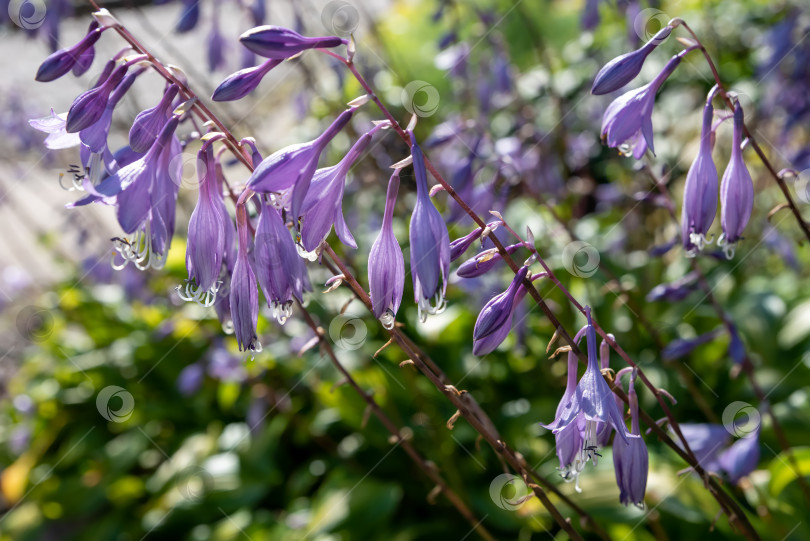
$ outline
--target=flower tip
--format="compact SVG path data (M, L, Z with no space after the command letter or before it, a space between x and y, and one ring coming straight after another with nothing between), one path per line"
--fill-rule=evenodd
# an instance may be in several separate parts
M91 14L94 18L102 28L107 28L120 25L115 17L105 7Z

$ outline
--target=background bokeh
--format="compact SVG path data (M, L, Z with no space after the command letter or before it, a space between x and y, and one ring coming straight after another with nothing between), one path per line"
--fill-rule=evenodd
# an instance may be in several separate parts
M175 289L185 278L185 224L197 198L194 189L181 189L177 233L164 271L111 270L109 238L121 234L110 208L63 210L78 194L60 189L59 174L78 161L77 150L46 151L26 120L65 110L123 44L111 32L102 38L90 73L45 85L32 81L38 64L48 53L55 22L26 33L0 12L0 158L0 320L0 540L286 539L473 539L477 535L416 468L318 348L305 348L313 333L295 317L280 328L264 310L258 326L263 352L241 355L210 309L181 302ZM358 66L399 120L418 115L416 135L439 168L480 214L500 210L517 232L531 226L540 253L570 290L655 382L677 398L675 417L685 423L722 423L724 411L738 401L764 412L746 377L737 377L725 332L681 355L664 356L661 350L723 326L700 288L688 285L659 300L648 295L657 286L690 277L691 266L675 242L680 232L649 173L664 180L679 212L684 176L697 150L702 102L713 82L702 59L693 54L665 84L655 104L656 155L639 165L600 144L601 115L612 97L589 95L593 75L607 60L636 47L674 16L686 19L704 41L728 86L738 92L750 126L774 164L802 172L789 186L804 216L810 218L810 62L810 10L804 1L732 0L711 2L413 1L335 3L268 1L266 22L300 29L307 36L354 30ZM671 450L649 436L650 472L645 510L619 505L610 451L581 478L581 495L558 477L553 437L537 423L551 421L565 383L564 355L549 360L547 349L554 330L534 304L524 301L510 336L497 351L481 358L472 355L472 329L481 306L512 279L501 267L476 280L452 279L447 311L419 324L409 280L398 320L453 381L474 396L508 442L603 525L614 539L736 538L702 483ZM793 447L800 475L810 475L810 352L810 255L792 216L784 210L768 213L784 199L751 151L745 155L756 186L755 212L734 260L707 255L698 260L715 297L738 329L768 401ZM351 372L496 537L503 539L565 538L536 498L508 507L490 488L506 467L463 419L447 430L454 408L393 346L373 356L387 339L380 326L345 289L322 293L330 272L314 262L307 304ZM264 154L316 136L347 101L363 93L351 76L324 56L309 52L273 71L248 99L212 107L239 136L254 136ZM202 2L198 25L182 35L174 29L183 3L103 3L162 60L183 67L193 88L205 97L242 62L237 36L252 25L237 1ZM807 507L766 415L762 415L758 468L737 484L725 483L764 539L808 539ZM368 249L378 233L389 165L407 156L407 148L390 133L353 169L343 208L360 248L354 252L329 239L365 283ZM124 145L131 118L160 97L159 78L145 74L117 111L110 146ZM89 23L88 7L63 1L46 3L50 13L60 9L58 46L76 43ZM323 162L333 164L380 113L366 105L348 130L331 144ZM407 255L407 220L415 197L412 171L404 171L394 228ZM585 324L558 288L540 280L540 293L569 330ZM650 57L638 81L648 82L681 46L671 38ZM457 238L471 230L471 222L441 194L435 198ZM207 57L214 19L225 41L223 64L211 72ZM729 124L720 128L715 154L719 170L726 163L732 133ZM639 388L641 406L656 418L664 415L649 393ZM225 173L236 186L248 176L234 164Z

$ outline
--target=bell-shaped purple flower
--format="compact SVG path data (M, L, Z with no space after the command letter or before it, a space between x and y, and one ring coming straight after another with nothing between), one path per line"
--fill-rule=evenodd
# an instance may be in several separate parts
M282 60L274 59L270 59L257 66L246 68L233 73L220 83L212 95L212 100L221 102L238 100L247 95L256 88L267 73L282 62Z
M719 471L719 467L717 463L718 456L728 443L730 439L730 435L725 426L717 424L680 423L679 427L690 448L697 459L700 466L706 470L713 471ZM676 439L676 443L681 444Z
M760 454L759 443L759 435L760 429L758 426L754 432L746 435L735 442L721 454L718 460L719 467L728 475L730 481L736 484L742 478L753 472L759 461Z
M39 67L35 79L40 82L50 82L64 75L74 67L80 60L85 52L92 50L93 45L97 42L105 28L99 28L97 23L92 24L87 34L77 43L70 48L58 50L46 58Z
M284 148L264 159L254 171L246 184L251 190L261 193L278 192L293 187L291 210L294 224L297 224L297 220L301 206L308 190L313 176L317 168L318 160L323 149L350 120L356 108L351 107L340 114L325 132L314 140L304 143L292 145Z
M226 186L226 181L219 154L215 158L215 168L216 186L211 189L211 196L216 206L220 209L220 213L224 220L224 225L225 233L223 261L228 272L232 272L235 262L237 254L237 237L236 228L234 222L231 218L225 205L224 197L224 193Z
M224 65L225 61L224 52L227 44L220 30L218 20L218 13L212 19L211 30L206 40L208 68L210 72L216 71Z
M479 253L462 263L456 271L457 275L463 278L472 278L484 275L502 261L502 257L496 248L492 248ZM523 245L521 244L510 245L505 247L506 252L510 255Z
M212 305L215 299L217 282L222 266L225 248L225 218L221 213L221 209L215 202L212 192L217 189L215 172L213 144L204 143L198 154L199 196L189 221L186 255L186 264L188 272L187 297L202 303L205 307Z
M567 360L567 382L563 396L558 405L554 420L548 424L541 424L544 428L554 431L556 452L560 464L559 469L564 472L569 472L573 469L573 465L580 455L583 443L582 436L585 429L585 419L581 414L575 421L571 422L560 431L555 431L561 423L561 417L567 404L571 402L576 391L578 359L574 353L569 350Z
M136 152L146 152L154 142L161 130L168 120L172 110L172 103L179 91L179 86L172 84L166 90L159 103L155 106L140 112L135 118L129 133L129 140L131 149Z
M343 218L342 202L347 173L354 163L369 146L372 136L372 131L362 135L338 164L330 167L318 169L315 173L301 210L300 237L301 244L306 251L311 252L315 251L326 238L334 224L338 238L345 244L356 249L356 244Z
M597 358L596 332L591 320L590 308L586 307L588 323L585 329L588 355L588 365L573 394L569 397L564 396L558 408L557 415L551 425L556 436L572 423L579 422L584 418L584 428L582 434L582 443L576 458L563 469L562 475L567 481L572 477L576 481L589 460L596 462L598 455L597 431L600 423L609 423L625 443L634 436L627 433L622 413L617 406L613 393L601 373Z
M386 329L392 329L394 325L394 320L400 306L403 294L405 277L403 253L393 231L393 213L400 182L399 177L400 170L396 169L389 180L382 226L379 234L370 249L368 263L368 275L370 295L374 316L379 319Z
M648 149L654 153L652 118L652 112L656 94L663 83L679 64L684 54L692 50L686 49L671 59L660 73L649 83L637 89L631 90L615 99L608 107L604 113L601 131L602 139L606 141L609 147L618 148L622 154L628 155L632 154L635 159L640 159Z
M672 26L666 26L660 30L645 44L641 48L617 57L606 64L596 75L591 91L595 95L600 95L612 92L624 86L634 79L640 72L647 57L653 50L669 36L672 30Z
M105 106L104 111L98 121L80 131L79 134L81 140L93 153L102 153L107 147L107 141L112 121L113 112L118 103L126 94L134 83L136 78L146 69L142 68L134 72L127 74L114 90L111 94Z
M617 484L620 490L620 502L625 505L632 503L637 506L643 508L647 482L649 465L648 452L644 441L640 434L638 399L634 387L635 369L631 376L628 394L631 416L631 434L639 437L629 438L625 441L617 438L613 445L613 460Z
M450 247L448 231L445 222L431 200L427 183L427 175L423 154L416 141L413 133L409 131L417 194L416 204L413 211L409 227L410 243L410 262L415 298L420 319L424 321L428 314L440 313L446 306L445 294L449 269Z
M258 288L255 275L248 254L249 232L247 226L247 219L244 208L239 208L237 212L238 250L237 258L231 278L230 291L230 305L232 322L240 351L261 351L261 346L256 333L258 318Z
M303 261L298 255L293 239L278 210L269 205L263 204L256 231L254 256L258 280L268 304L273 309L273 316L283 325L290 316L294 298L302 301L305 270Z
M305 37L294 31L286 28L269 25L265 25L248 30L240 36L240 42L249 50L263 57L282 60L289 58L307 49L320 48L332 48L343 44L344 40L339 37Z
M180 17L175 26L175 31L178 33L185 33L194 29L198 24L200 16L200 0L183 0L183 5Z
M709 241L705 238L716 215L717 207L718 174L712 158L713 136L712 126L713 112L712 100L716 92L716 86L708 95L706 105L704 109L700 144L698 153L687 174L684 190L684 197L682 209L682 243L688 255L695 255Z
M752 179L743 159L742 150L742 139L744 128L744 117L741 105L737 102L734 113L733 144L729 163L722 178L720 191L722 235L717 244L723 247L724 251L729 259L733 256L736 243L740 238L749 220L753 208L754 192Z
M115 69L104 81L77 97L69 109L66 121L66 130L70 133L78 132L90 126L99 120L104 113L110 94L122 81L128 70L128 64L123 64Z
M526 291L522 284L528 273L528 267L524 266L518 271L509 287L503 292L489 300L479 314L473 332L473 354L480 356L490 353L502 343L511 329L512 317L516 305L525 295Z

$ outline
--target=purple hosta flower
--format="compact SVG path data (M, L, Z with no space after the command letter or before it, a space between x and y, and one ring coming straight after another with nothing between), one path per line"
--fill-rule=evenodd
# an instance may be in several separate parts
M44 141L45 147L51 150L69 148L80 144L79 134L73 133L67 133L65 126L66 124L67 113L56 114L52 108L50 115L39 119L32 119L28 121L30 126L37 130L48 134Z
M651 117L656 94L663 83L678 65L685 54L691 52L691 48L683 51L669 61L659 75L649 83L637 89L631 90L615 99L607 108L604 114L601 131L602 139L606 141L609 147L618 148L622 154L628 155L632 154L635 159L640 159L648 149L654 153L652 122Z
M248 180L247 185L253 191L262 193L279 192L288 188L293 187L291 208L294 225L297 225L300 209L309 187L317 166L320 155L325 147L342 129L350 120L357 107L351 107L340 114L330 126L316 139L308 142L289 146L278 151L262 161Z
M456 271L457 275L463 278L472 278L481 276L493 268L497 264L502 261L502 257L496 247L483 251L462 263ZM523 246L523 244L510 245L505 247L506 252L511 255L519 248Z
M445 294L449 269L450 247L448 231L445 222L431 200L427 183L427 175L423 155L412 132L409 133L417 192L417 200L412 214L409 228L410 246L410 263L413 282L415 301L417 303L420 320L425 321L427 314L439 314L446 307Z
M179 392L184 396L190 396L196 393L201 388L204 378L204 367L199 363L192 363L181 370L176 383Z
M579 419L571 423L562 432L555 432L556 451L560 464L559 468L563 471L574 462L582 446L582 433L584 429L584 419ZM554 420L548 424L540 424L545 428L553 431L560 425L562 416L565 406L571 402L576 391L577 383L577 373L578 361L577 356L569 350L567 360L567 379L566 388L557 408Z
M718 328L693 338L685 339L675 339L662 349L662 360L667 361L671 361L685 356L691 353L694 349L703 344L713 341L724 329L724 327L718 327Z
M713 471L718 471L717 459L720 452L728 443L730 439L730 434L723 425L711 424L680 423L679 427L690 448L697 459L700 466L706 470ZM675 443L681 444L677 438Z
M240 42L249 50L263 57L282 60L289 58L309 49L320 48L332 48L343 44L344 40L337 36L321 37L305 37L294 31L286 28L269 25L265 25L248 30L240 36Z
M672 282L668 283L658 284L647 294L646 298L647 302L654 302L661 301L676 302L682 300L687 297L690 293L696 289L698 274L695 272L691 272Z
M100 37L105 28L99 28L97 23L94 21L85 37L70 48L58 50L45 59L39 67L35 79L40 82L50 82L62 76L75 67L78 62L82 62L82 67L87 63L87 59L83 57L84 53L92 50L94 44Z
M744 436L739 439L723 452L718 459L718 464L723 471L728 475L730 481L736 484L742 478L750 474L756 467L759 461L760 452L759 447L759 435L760 429L758 425L753 432Z
M180 17L175 26L175 31L179 33L185 33L194 29L198 24L200 16L200 0L183 0L183 5Z
M478 356L485 355L495 350L503 341L511 330L512 318L515 308L527 293L522 281L527 277L528 267L524 266L518 271L509 287L503 292L490 299L481 311L476 321L473 334L473 354Z
M267 73L282 62L282 60L276 59L270 59L257 66L249 67L236 72L227 77L215 90L212 96L212 100L221 102L238 100L247 95L256 88Z
M215 170L213 145L208 140L198 152L199 195L197 203L189 221L186 255L186 263L188 274L184 300L193 300L205 306L211 306L216 299L216 293L220 284L218 280L222 266L225 251L226 217L222 215L222 209L216 202L212 192L218 189Z
M460 257L476 240L480 238L484 231L484 229L478 227L466 235L455 240L450 243L450 262L454 261ZM501 222L497 220L487 224L487 229L489 233L495 230Z
M247 377L247 373L242 359L238 356L233 354L227 349L221 345L216 345L209 354L209 360L207 368L208 374L213 378L222 381L228 381L243 382Z
M587 30L589 31L595 29L599 23L600 19L599 10L599 0L586 0L580 19L580 23L583 30Z
M383 221L380 232L373 244L369 253L368 266L368 275L370 295L374 316L379 319L386 329L392 329L403 295L405 275L403 254L393 231L393 214L400 182L399 177L400 169L396 169L389 180Z
M95 51L94 47L89 47L80 54L77 59L71 70L74 76L79 77L88 71L92 64L95 58Z
M168 120L172 110L172 104L179 91L179 87L173 84L168 86L159 103L155 106L140 112L135 118L129 133L129 143L133 151L138 152L146 152L154 142L161 130Z
M273 309L273 316L282 325L290 317L294 298L302 302L305 283L305 269L303 260L298 256L297 249L290 233L277 209L270 205L263 204L256 230L255 250L254 254L258 280L268 304Z
M81 141L94 153L102 153L107 147L107 141L112 121L113 112L119 101L123 98L134 83L136 79L146 68L140 68L134 72L127 74L114 90L107 101L103 112L98 121L83 129L79 133Z
M225 205L224 196L226 181L220 158L221 153L218 153L215 159L215 166L216 186L212 187L211 191L211 195L214 202L219 208L220 212L224 219L225 235L224 252L223 259L228 274L232 271L235 263L237 252L237 237L235 225L229 214Z
M716 86L709 92L704 110L700 144L698 153L687 174L684 190L684 197L682 209L682 242L688 256L693 256L705 246L710 240L705 239L716 214L717 206L718 174L712 158L713 136L712 126L713 112L712 100L717 90Z
M69 109L66 121L66 130L70 133L78 132L97 122L103 116L111 92L121 83L128 70L128 64L123 64L112 71L110 75L96 86L77 97Z
M634 368L630 380L628 394L631 416L631 434L639 437L629 438L625 441L615 439L613 446L613 460L617 484L620 490L620 502L625 505L631 503L643 509L648 473L648 452L644 441L640 434L638 399L634 387L636 370Z
M617 405L612 392L601 373L597 358L596 332L591 320L590 307L585 307L589 323L585 328L588 352L588 365L573 394L564 396L558 408L554 421L546 427L552 428L555 436L559 435L557 445L561 445L561 438L566 446L562 451L566 451L563 455L570 455L570 445L575 442L577 451L576 456L562 468L562 474L565 480L577 480L589 459L596 463L598 455L597 429L599 424L606 423L611 424L624 443L633 438L639 437L627 433L623 416ZM575 438L569 433L574 430L581 430L581 439ZM558 457L561 451L558 446ZM575 422L577 427L571 428ZM580 490L577 483L576 490Z
M249 232L247 226L246 212L243 207L238 207L237 213L238 249L237 258L231 278L230 297L231 318L240 351L261 351L261 346L256 333L258 314L258 291L256 279L248 254Z
M591 94L600 95L610 93L624 86L634 79L640 72L647 57L653 50L669 36L672 30L672 26L666 26L660 30L641 48L615 58L609 62L597 73L591 90Z
M611 425L607 423L602 423L597 430L597 445L601 447L607 446L610 440L613 430ZM599 354L601 371L609 370L609 364L610 346L606 339L600 343ZM620 411L624 408L623 401L614 393L614 399ZM609 333L607 336L612 340L615 340L614 335Z
M736 102L734 112L733 144L730 160L722 178L720 191L722 235L718 242L729 259L733 257L736 243L740 238L749 220L753 208L754 192L752 179L744 162L742 152L742 139L744 128L744 117L741 105Z
M326 238L333 225L338 238L345 244L356 249L356 244L352 235L345 223L342 208L342 203L347 173L354 163L369 146L374 130L362 135L338 164L330 167L318 169L315 173L301 210L300 235L300 243L307 252L314 252Z
M224 53L226 46L226 41L220 31L218 20L218 13L215 13L212 22L211 30L207 39L207 59L209 71L213 72L223 67L225 63L225 58Z

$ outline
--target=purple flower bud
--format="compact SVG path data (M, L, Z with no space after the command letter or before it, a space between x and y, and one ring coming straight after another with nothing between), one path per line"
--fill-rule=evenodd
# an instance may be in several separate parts
M258 280L268 304L272 308L274 317L283 325L290 316L293 299L302 300L305 270L303 261L298 255L293 239L280 214L274 207L264 204L256 230L255 250L254 254Z
M89 47L79 55L71 70L74 76L79 77L88 71L92 65L95 58L95 51L94 47Z
M709 94L704 110L699 151L687 174L684 190L684 197L682 211L682 243L688 255L693 255L707 243L706 235L716 215L717 204L718 177L716 168L712 158L712 130L713 108L711 102L716 91L714 88Z
M454 261L460 257L474 242L476 240L481 237L483 230L482 228L478 227L466 235L455 240L450 243L450 262ZM496 220L486 225L493 231L500 222Z
M79 132L80 139L91 151L97 153L102 152L107 146L107 140L112 121L112 117L114 109L118 103L125 95L134 83L137 76L143 73L144 69L142 68L134 72L127 74L123 79L119 85L115 88L105 106L104 111L99 120Z
M613 445L613 460L617 484L620 490L620 502L625 505L630 503L643 508L648 475L648 452L644 441L640 434L638 400L634 387L635 370L631 378L628 396L631 414L631 434L639 436L635 438L629 438L625 441L616 438Z
M592 88L591 93L597 95L603 95L614 91L624 86L634 79L640 72L647 57L653 50L669 36L672 30L672 26L666 26L660 30L641 48L617 57L606 64L596 75Z
M672 58L666 65L660 74L648 84L619 96L609 105L604 114L601 131L602 140L606 140L609 147L618 148L623 155L632 155L639 160L645 153L648 147L654 154L652 122L651 117L656 94L662 84L675 69L683 57L691 49L687 49Z
M676 302L682 300L697 288L697 272L691 272L670 283L658 284L647 294L646 298L647 302L654 302L661 301Z
M751 433L746 435L739 439L721 454L718 460L718 463L721 469L726 472L731 482L736 484L742 478L753 472L759 461L760 454L759 443L759 436L760 428L758 427Z
M159 103L155 106L140 112L135 118L129 133L129 137L130 147L136 152L146 152L153 143L170 116L172 108L172 103L179 91L179 86L172 84L166 90Z
M180 393L185 396L190 396L197 392L202 385L204 378L204 370L201 364L197 363L193 363L183 368L178 377L176 384Z
M199 0L183 0L183 8L179 19L175 26L175 31L178 33L184 33L192 30L198 25L200 14L200 4Z
M733 144L730 160L722 178L720 191L722 235L717 244L723 247L724 251L729 259L733 257L736 243L740 238L749 220L753 208L754 192L752 179L743 159L742 152L742 138L744 127L743 111L741 105L737 103L734 112Z
M338 238L345 244L356 249L357 246L343 219L342 202L347 173L354 163L369 146L372 136L371 131L361 136L339 163L331 167L319 169L314 174L310 188L302 206L300 227L301 235L300 243L307 252L315 251L326 238L334 224Z
M68 133L78 132L98 121L104 113L107 102L111 92L122 81L129 67L125 64L115 69L106 79L97 86L78 96L69 109L66 121L66 129Z
M671 361L689 355L694 349L703 344L713 341L723 329L723 326L693 338L687 339L675 339L662 349L662 360L667 361Z
M84 52L91 49L100 36L104 29L91 26L91 30L76 44L70 48L58 50L46 58L39 67L35 79L40 82L50 82L64 75L74 67Z
M211 192L217 189L216 182L213 145L204 143L197 156L199 181L199 193L197 203L189 220L186 256L186 264L188 271L188 281L196 283L197 289L189 292L194 300L207 299L203 304L209 306L214 302L218 277L222 266L225 248L225 218L221 213L220 207L216 204Z
M427 183L427 175L423 155L412 132L409 132L417 193L417 200L412 214L409 228L410 244L410 262L415 298L420 319L424 321L428 314L440 313L446 306L445 294L449 268L450 249L448 232L445 222L431 200Z
M232 74L225 79L215 90L212 96L212 100L221 102L238 100L247 95L256 88L267 73L282 62L282 60L274 59L270 59L257 66L243 69Z
M503 292L489 300L479 314L473 332L473 354L478 356L485 355L495 350L503 341L511 330L512 316L516 305L525 296L526 291L522 284L528 272L528 267L524 266L518 271L509 287Z
M207 58L209 71L213 72L223 67L225 62L224 51L226 46L226 42L220 31L218 22L217 13L212 20L211 30L208 36L206 45L207 47Z
M457 270L457 275L463 278L472 278L482 276L502 261L502 257L497 249L493 248L484 251L469 259L462 263ZM521 243L504 247L506 251L510 255L523 245Z
M341 45L344 41L339 37L305 37L294 31L286 28L269 25L264 25L249 30L240 36L240 41L246 48L259 55L267 58L283 60L291 57L307 49L320 48L332 48Z
M352 107L342 112L335 120L330 127L314 140L304 143L292 145L284 148L263 160L248 179L247 186L254 191L262 193L277 192L293 187L292 206L293 223L297 223L300 208L317 167L319 157L326 145L350 120L356 108Z
M235 333L240 351L261 351L261 345L258 340L256 332L258 317L258 292L256 278L248 254L249 232L247 228L247 218L243 215L242 220L237 220L238 241L238 254L231 279L230 298L231 316Z
M380 320L386 329L393 329L395 317L400 306L403 294L405 277L403 253L393 232L393 218L394 208L399 187L399 169L396 169L389 180L383 222L380 232L371 248L368 261L368 275L370 295L374 316Z

